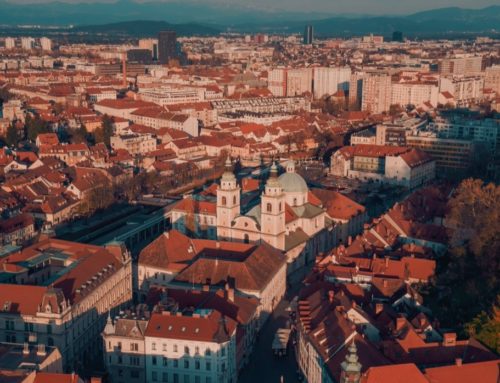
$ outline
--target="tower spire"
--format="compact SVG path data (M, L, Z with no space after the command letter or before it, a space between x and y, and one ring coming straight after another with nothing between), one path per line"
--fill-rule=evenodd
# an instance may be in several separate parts
M357 353L357 349L354 339L348 349L348 352L345 359L341 364L341 374L340 383L359 383L361 376L361 370L362 366L359 360Z

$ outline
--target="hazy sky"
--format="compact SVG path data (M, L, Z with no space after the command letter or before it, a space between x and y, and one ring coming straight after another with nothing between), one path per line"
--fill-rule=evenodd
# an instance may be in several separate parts
M260 9L273 9L293 11L312 12L323 12L331 14L338 13L387 14L405 14L423 10L454 6L465 8L482 8L491 5L497 5L499 1L485 0L183 0L186 2L192 2L224 4L235 6L242 6ZM9 2L18 4L33 3L41 3L52 2L55 0L8 0ZM117 0L58 0L66 3L95 2L113 2ZM149 1L181 1L179 0L137 0L137 2L146 3Z

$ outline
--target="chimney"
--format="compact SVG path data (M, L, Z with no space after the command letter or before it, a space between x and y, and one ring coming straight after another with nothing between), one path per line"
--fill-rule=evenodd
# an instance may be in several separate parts
M334 301L334 297L335 295L333 290L329 290L328 293L328 299L330 303L333 303Z
M376 303L375 306L375 313L376 315L380 314L383 310L383 306L384 307L382 303Z
M122 55L122 74L123 78L122 81L122 85L125 89L127 86L127 76L126 57L126 52L123 52Z
M397 331L401 330L404 326L406 322L406 319L403 317L398 317L396 321L396 329Z
M460 358L456 358L455 361L455 365L458 366L462 366L462 359Z
M225 296L228 301L233 302L234 302L234 289L228 286L230 285L226 283L225 288Z
M45 344L41 343L38 344L37 355L40 356L45 356L46 354Z
M446 333L444 334L443 345L446 347L452 347L456 346L456 333Z

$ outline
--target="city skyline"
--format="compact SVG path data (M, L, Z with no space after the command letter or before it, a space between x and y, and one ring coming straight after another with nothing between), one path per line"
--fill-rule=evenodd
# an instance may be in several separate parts
M297 0L286 0L270 3L264 0L238 0L234 1L220 0L192 0L181 2L177 0L14 0L3 0L4 3L16 5L50 4L57 3L69 5L129 3L147 7L153 4L198 4L204 6L209 6L226 8L259 10L266 12L292 12L323 13L325 17L336 16L378 16L389 15L394 16L398 15L402 16L409 15L413 13L437 10L444 8L480 9L499 4L495 1L487 0L472 1L468 0L439 0L435 1L427 0L416 2L407 0L396 2L389 0L383 0L375 3L369 0L357 0L353 1L341 0L334 3L324 0L310 0L305 7L304 2Z

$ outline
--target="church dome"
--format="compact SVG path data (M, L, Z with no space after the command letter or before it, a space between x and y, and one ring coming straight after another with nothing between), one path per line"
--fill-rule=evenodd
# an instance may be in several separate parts
M299 174L292 172L286 172L279 177L278 180L282 187L284 192L295 193L307 193L308 189L307 185L305 181Z

